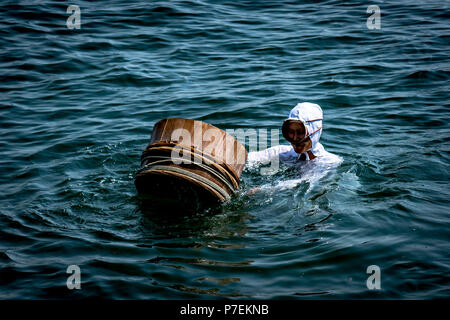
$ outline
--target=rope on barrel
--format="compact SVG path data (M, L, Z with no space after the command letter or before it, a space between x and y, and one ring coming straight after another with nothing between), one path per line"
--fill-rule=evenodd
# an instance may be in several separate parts
M188 163L196 165L207 171L213 175L228 186L231 190L235 190L240 186L237 180L225 169L219 164L209 159L208 155L204 155L194 151L194 152L186 148L181 148L182 153L186 152L193 156L195 160ZM144 168L156 162L154 161L147 163L147 160L152 161L149 159L163 159L158 161L158 163L164 162L168 160L173 161L172 154L171 157L160 155L157 156L153 155L149 155L150 152L160 151L164 151L166 153L173 151L173 146L168 147L167 145L177 145L173 143L164 144L160 143L157 145L152 145L147 148L142 155L141 160L141 164ZM229 184L231 180L232 185Z
M190 164L192 164L196 165L205 170L224 183L230 190L234 191L235 189L232 184L228 181L226 177L220 173L206 165L202 164L203 163L190 162ZM168 163L173 163L173 159L171 157L157 156L148 156L144 159L155 158L163 159L161 160L153 161L146 164L140 171L146 171L150 169L154 169L157 164ZM187 170L185 170L185 172L190 172ZM198 176L200 175L195 175Z
M226 163L221 164L217 163L215 159L208 155L203 153L192 145L189 150L186 146L181 146L178 142L172 141L161 141L156 143L155 143L148 146L141 156L141 166L145 165L145 161L149 152L158 151L160 150L163 151L171 152L174 147L181 147L182 153L187 152L195 158L199 158L202 163L204 162L209 165L215 169L219 170L224 176L228 177L228 180L232 182L236 190L239 186L239 179L229 167Z
M203 177L190 171L175 167L171 166L160 165L156 165L151 167L150 171L174 172L198 181L205 184L210 187L215 191L219 193L225 200L228 200L231 196L221 188L218 185Z
M160 141L147 146L141 156L141 165L143 165L143 161L146 155L150 151L157 150L162 149L160 150L165 150L172 151L174 147L178 147L182 150L191 153L194 157L198 157L207 163L211 163L212 165L217 167L220 171L224 170L230 177L237 189L239 186L239 177L236 177L234 172L230 168L228 164L224 163L220 164L211 156L199 150L194 146L187 147L182 145L176 141Z

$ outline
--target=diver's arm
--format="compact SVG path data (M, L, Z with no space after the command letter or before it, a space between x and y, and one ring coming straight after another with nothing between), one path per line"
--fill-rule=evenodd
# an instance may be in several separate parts
M287 154L291 152L292 147L290 146L279 145L261 151L255 152L249 152L247 159L246 167L251 168L270 163L275 160L278 162L281 158L285 158ZM248 194L253 194L256 192L261 190L258 186L249 190Z
M251 167L268 164L275 158L279 157L281 155L279 154L284 154L290 151L292 148L291 146L283 145L278 145L261 151L251 152L248 153L247 161L246 165L247 167Z

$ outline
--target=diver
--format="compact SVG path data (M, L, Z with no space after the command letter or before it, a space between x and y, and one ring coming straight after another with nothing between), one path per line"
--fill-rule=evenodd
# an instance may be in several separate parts
M251 167L257 164L264 164L268 163L277 157L280 162L292 165L309 163L324 164L338 164L342 162L342 158L326 151L323 146L319 141L322 131L323 113L321 107L317 104L307 102L303 102L297 104L290 112L288 118L283 122L282 129L282 135L291 145L278 145L261 151L249 152L247 160L247 167Z

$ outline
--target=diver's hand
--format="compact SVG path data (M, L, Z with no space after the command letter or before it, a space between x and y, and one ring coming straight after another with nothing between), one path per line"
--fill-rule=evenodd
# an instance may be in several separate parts
M261 190L259 187L255 187L253 188L248 191L249 196L250 195L252 195Z

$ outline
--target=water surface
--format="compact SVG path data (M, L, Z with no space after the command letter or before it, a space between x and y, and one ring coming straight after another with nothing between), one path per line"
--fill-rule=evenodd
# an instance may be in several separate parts
M449 111L449 2L375 1L381 7L381 29L369 30L366 25L368 2L353 1L238 1L131 1L100 3L77 1L81 9L81 29L67 29L67 4L55 1L4 1L0 7L1 91L0 128L0 299L103 297L119 299L203 299L228 298L415 299L448 298L450 294L449 225L449 154L450 148ZM320 104L324 111L324 130L321 141L327 150L341 156L345 162L322 177L312 176L290 188L276 189L277 183L298 178L301 173L284 167L273 176L264 176L256 169L242 172L242 190L229 202L213 212L173 215L145 203L138 197L133 182L141 154L149 140L154 123L165 117L184 117L205 121L223 129L277 129L294 104L305 100ZM74 264L81 268L81 290L67 290L67 267ZM366 268L375 264L381 269L381 290L368 290ZM247 193L252 187L274 186L252 196Z

